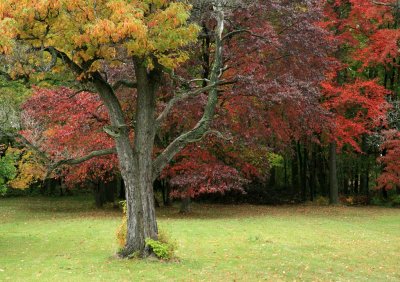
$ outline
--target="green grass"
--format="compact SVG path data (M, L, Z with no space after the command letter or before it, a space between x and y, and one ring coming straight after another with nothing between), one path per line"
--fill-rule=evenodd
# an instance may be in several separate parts
M189 216L179 216L176 208L162 208L158 210L159 225L171 238L177 241L179 262L166 262L116 259L114 255L117 249L115 231L120 222L120 212L112 210L95 210L90 198L71 197L67 198L26 198L0 199L0 281L199 281L368 281L400 281L400 210L379 208L316 207L308 206L284 207L195 205L193 214Z

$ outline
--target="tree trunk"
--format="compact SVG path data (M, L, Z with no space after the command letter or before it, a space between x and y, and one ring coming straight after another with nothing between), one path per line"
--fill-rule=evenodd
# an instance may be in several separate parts
M145 257L150 254L150 249L145 246L145 239L150 238L156 240L158 239L158 231L155 213L155 207L153 185L152 155L155 135L155 124L156 92L160 73L156 70L148 72L147 68L141 60L135 60L135 72L137 80L137 94L136 119L133 161L134 169L129 181L133 182L126 186L126 193L127 203L135 203L132 205L127 204L127 219L128 217L126 246L122 253L124 255L129 255L135 252L139 252L141 256Z
M336 153L336 145L335 141L330 143L329 152L329 170L330 190L330 203L336 206L339 202L338 187L337 172Z
M317 166L318 182L319 194L325 196L323 197L328 197L329 193L329 189L327 181L326 172L327 171L326 167L327 167L325 158L323 156L321 147L318 147L319 149L317 160Z
M364 196L369 196L369 165L368 150L367 137L363 134L362 141L362 151L366 154L361 157L361 169L360 182L361 194L366 195Z
M309 184L308 173L309 168L308 165L308 151L306 147L306 145L304 145L303 150L303 171L302 180L303 178L302 185L302 197L304 202L307 201L307 192Z
M170 194L170 188L169 184L166 180L162 180L161 185L162 194L163 200L163 205L166 206L171 206L172 204Z
M122 181L121 175L117 175L116 178L117 188L118 194L118 198L121 199L125 199L125 188L123 180Z
M291 191L292 196L296 196L297 199L297 194L296 192L298 188L299 184L299 171L298 160L297 149L295 149L295 153L293 155L291 162Z
M386 200L388 200L388 192L384 186L381 190L383 199Z
M276 169L275 167L271 167L270 174L269 183L269 187L275 187L276 183Z
M126 244L124 248L120 253L121 257L126 257L135 254L145 257L150 254L149 249L145 245L145 238L151 238L157 240L157 226L155 217L153 192L152 183L152 161L151 157L154 140L155 89L157 84L153 80L157 79L155 73L147 73L147 68L140 61L135 63L135 70L138 83L137 90L138 95L137 102L135 136L135 152L132 148L129 136L129 129L125 122L124 115L120 104L111 86L97 73L93 73L93 81L98 91L101 98L108 110L111 122L112 132L115 142L121 174L124 181L127 211L127 227Z
M347 175L345 173L343 181L343 193L347 196L349 193L349 180Z
M95 203L97 208L102 208L105 202L106 202L105 195L105 185L103 181L101 179L94 188L95 199Z
M287 164L287 159L285 155L284 160L284 185L287 190L288 187L288 179Z
M359 192L359 177L358 168L356 168L354 179L354 190L355 194L357 194L358 196Z
M191 200L190 196L186 196L185 198L182 198L181 203L180 209L180 213L184 213L183 214L191 212L190 211L190 206Z
M310 200L313 202L316 194L317 180L317 172L316 174L317 168L317 158L316 147L315 144L312 148L312 151L310 165Z

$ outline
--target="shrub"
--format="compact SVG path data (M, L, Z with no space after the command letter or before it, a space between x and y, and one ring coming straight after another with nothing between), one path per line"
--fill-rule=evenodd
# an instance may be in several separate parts
M325 206L329 205L329 199L326 197L320 196L316 198L315 201L314 201L317 206Z
M370 205L381 206L385 204L385 202L380 198L382 197L378 197L376 196L372 198L370 202L372 204Z
M152 238L147 238L146 241L145 240L147 246L151 248L152 252L159 258L161 259L168 260L172 258L173 256L173 250L168 243L164 243L160 241L151 239Z
M390 199L392 206L400 206L400 195L393 195Z
M151 238L146 239L146 245L150 247L154 254L160 259L166 260L170 260L174 258L175 257L176 243L175 241L171 241L168 236L164 231L160 230L159 231L158 236L158 240L149 239Z
M126 206L126 201L121 201L120 204L122 206L123 212L123 216L122 221L118 228L117 227L116 235L119 247L122 248L125 246L126 241L127 225Z
M350 205L350 206L355 205L367 205L370 203L370 199L368 196L364 195L352 195L354 196L341 197L340 200L343 204Z

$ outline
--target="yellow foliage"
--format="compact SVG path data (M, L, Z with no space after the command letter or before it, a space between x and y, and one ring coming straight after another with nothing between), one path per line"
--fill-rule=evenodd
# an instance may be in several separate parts
M121 224L118 227L116 233L116 235L119 247L122 248L124 247L126 243L127 227L127 216L126 211L127 213L126 206L126 201L123 201L119 203L121 203L123 208L123 216Z
M15 155L19 155L20 156L16 164L17 170L18 172L16 177L8 183L12 188L17 189L27 189L33 183L37 181L42 180L46 172L45 167L40 164L36 159L35 153L29 150L25 149L9 148L6 153L11 153Z
M50 46L65 53L79 65L94 59L111 61L117 56L117 52L126 52L122 55L142 57L144 61L155 56L166 68L175 68L187 59L187 54L180 49L196 41L199 27L188 23L191 6L184 3L165 0L134 0L130 1L114 0L0 0L0 27L2 31L0 35L0 52L10 52L14 47L13 40L17 37L23 40L25 44L42 49ZM101 66L97 65L86 71L90 72L98 70ZM149 9L151 3L153 9Z

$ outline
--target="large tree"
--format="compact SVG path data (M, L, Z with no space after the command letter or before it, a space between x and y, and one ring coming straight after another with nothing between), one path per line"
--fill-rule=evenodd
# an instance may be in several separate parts
M0 1L1 26L5 31L1 36L0 44L3 52L10 53L19 45L26 46L33 57L43 59L41 63L47 65L41 69L49 70L57 64L62 64L70 69L81 83L87 83L95 89L108 111L111 123L105 130L114 138L121 174L125 182L127 203L127 236L126 245L121 254L126 256L136 252L143 256L147 256L151 252L145 244L145 238L157 239L158 234L154 208L152 182L169 160L187 144L201 137L207 130L214 113L217 97L217 87L222 66L222 36L224 25L223 0L211 3L216 23L214 36L215 46L215 59L205 88L182 94L187 96L206 91L210 92L203 116L196 126L176 139L153 161L152 156L155 132L170 109L179 97L172 101L157 119L156 114L156 93L165 72L169 72L188 57L183 48L197 39L198 26L188 23L190 6L181 2L167 1L40 1ZM133 121L126 119L114 90L120 84L137 87L136 115ZM113 85L106 77L106 70L112 63L129 63L133 66L136 82L119 81ZM89 157L113 153L113 149L92 152ZM133 147L130 141L129 134L132 123L136 132Z

